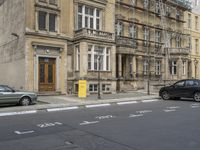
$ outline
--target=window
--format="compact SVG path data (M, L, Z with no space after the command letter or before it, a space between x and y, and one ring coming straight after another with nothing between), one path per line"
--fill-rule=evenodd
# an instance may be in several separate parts
M57 14L48 13L43 11L39 11L38 14L38 29L41 30L53 32L56 32L56 28L57 20L56 22L57 16Z
M195 39L195 51L198 55L199 51L199 40L197 39Z
M198 6L199 4L199 0L195 0L195 6Z
M169 6L167 4L166 7L165 12L166 16L170 17L171 13L171 10Z
M167 32L167 38L170 40L166 43L167 45L167 47L172 47L172 33L171 32Z
M98 90L98 85L96 84L90 84L89 87L89 91L92 92L97 92Z
M177 62L176 61L172 61L171 63L170 70L170 74L172 75L176 75L177 73Z
M111 49L112 48L108 47L93 45L89 45L88 50L88 70L92 70L97 71L100 69L102 71L110 71L110 57ZM98 62L99 60L100 62L100 63Z
M191 28L191 14L188 13L188 28Z
M155 68L155 74L157 75L161 75L161 61L156 61Z
M79 71L80 69L80 48L78 44L75 48L76 60L76 71Z
M181 67L183 67L182 69L183 73L182 71L183 75L186 75L186 61L183 61L183 66Z
M39 21L38 19L39 30L46 30L46 17L47 13L42 11L39 11L39 19L38 17Z
M144 60L143 67L143 74L146 75L147 75L148 71L148 61L146 60Z
M178 35L176 37L176 46L177 48L181 47L181 37L182 36Z
M137 37L137 26L133 24L132 23L129 27L129 33L130 37L134 38L135 40Z
M195 30L198 30L199 29L198 25L199 27L199 20L198 16L195 16Z
M148 46L148 42L150 38L149 33L149 28L145 26L144 27L144 46Z
M39 2L47 3L51 5L57 5L58 4L57 0L39 0Z
M155 13L160 14L160 2L156 1L158 2L156 2Z
M99 30L101 29L101 23L100 25L101 18L100 9L91 7L84 5L79 5L78 8L78 29L85 28L87 28Z
M158 47L161 42L161 31L155 31L155 39L156 45L154 46Z
M51 14L50 12L49 17L49 31L54 32L56 31L56 14Z
M53 5L57 5L57 0L49 0L49 4Z
M124 28L123 23L118 21L116 25L115 26L115 30L117 31L115 31L117 36L123 36L123 34Z
M176 19L179 20L180 20L181 16L181 14L180 10L177 10L176 13Z
M130 0L131 5L135 6L137 2L137 0Z
M111 85L109 84L102 84L102 91L105 92L110 92L111 90Z
M0 86L0 92L5 92L5 91L4 87Z
M149 7L149 0L144 0L143 5L145 9L148 9Z
M185 81L180 81L174 84L176 87L183 87L185 83Z

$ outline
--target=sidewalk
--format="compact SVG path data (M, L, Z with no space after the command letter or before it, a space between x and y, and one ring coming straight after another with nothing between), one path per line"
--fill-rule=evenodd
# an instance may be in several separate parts
M0 113L15 112L28 111L35 110L42 111L46 111L49 109L57 108L72 107L83 107L86 105L104 104L107 103L111 104L115 104L119 102L139 101L146 100L158 99L159 98L158 94L147 95L145 92L139 91L134 91L136 92L121 93L113 94L109 94L101 95L101 99L99 100L97 99L97 95L92 95L88 97L85 99L81 99L76 96L68 96L64 95L56 96L39 96L38 99L38 103L35 105L27 106L25 107L21 106L1 107L0 109Z

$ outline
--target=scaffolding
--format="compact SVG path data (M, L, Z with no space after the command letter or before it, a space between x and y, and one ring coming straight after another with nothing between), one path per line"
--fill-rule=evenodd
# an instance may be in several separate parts
M150 38L147 40L140 37L134 37L134 38L127 36L122 35L116 36L117 42L118 47L122 46L131 47L140 51L140 48L135 48L133 43L137 43L137 46L142 45L140 44L146 42L150 45L154 45L154 49L150 49L150 46L145 47L147 53L140 54L144 57L148 58L150 63L151 58L153 58L155 64L156 59L165 58L165 64L167 65L169 61L171 55L170 50L172 49L171 40L174 39L189 36L188 34L184 34L183 30L179 30L178 26L183 26L184 21L181 13L187 10L190 11L191 9L191 3L187 0L141 0L138 6L135 0L118 0L116 4L117 8L116 15L116 22L121 24L125 23L126 24L130 24L142 27L147 27L150 31L152 38L154 34L154 39ZM162 40L158 42L156 35L156 31L161 31L161 36ZM143 18L140 20L136 17L138 12L138 14L143 14ZM155 20L161 20L156 25ZM123 28L123 25L116 27L119 28L119 27ZM169 13L174 12L173 16ZM150 68L148 74L151 74ZM165 79L166 81L168 77L166 75ZM124 16L127 14L128 12L128 16ZM143 3L143 6L140 4ZM152 24L152 20L154 21ZM176 10L181 10L179 11ZM124 29L119 29L122 30Z

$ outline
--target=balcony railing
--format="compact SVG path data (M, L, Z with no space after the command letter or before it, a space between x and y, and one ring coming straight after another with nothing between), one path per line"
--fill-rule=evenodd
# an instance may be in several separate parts
M119 46L124 46L128 47L137 48L138 44L137 40L132 38L124 37L117 37L116 40L116 44Z
M81 28L83 29L76 30L75 33L75 39L88 38L100 40L113 41L114 43L115 38L113 33L103 31L99 30L90 29L86 28Z
M166 48L169 52L171 54L184 54L188 55L190 52L189 48Z

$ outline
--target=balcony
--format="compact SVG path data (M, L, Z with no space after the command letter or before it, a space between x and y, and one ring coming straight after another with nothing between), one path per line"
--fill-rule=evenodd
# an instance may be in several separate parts
M126 37L124 37L120 36L122 37L117 37L116 42L117 46L119 46L126 47L137 48L138 44L137 40L132 38Z
M190 51L189 48L164 48L169 51L170 54L180 54L189 55Z
M81 28L83 29L76 30L75 33L75 40L82 39L84 38L85 39L100 40L101 41L114 42L115 40L114 35L113 33L97 30L85 28Z

